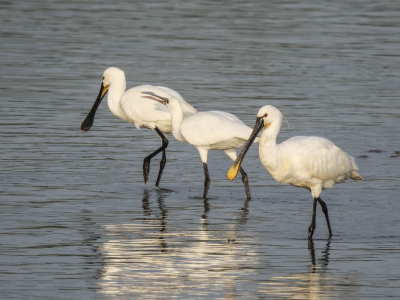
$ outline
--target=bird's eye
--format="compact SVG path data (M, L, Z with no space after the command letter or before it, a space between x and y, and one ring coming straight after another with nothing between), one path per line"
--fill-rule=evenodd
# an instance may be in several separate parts
M265 114L264 117L267 117L267 114Z
M104 77L103 75L103 79L104 81Z

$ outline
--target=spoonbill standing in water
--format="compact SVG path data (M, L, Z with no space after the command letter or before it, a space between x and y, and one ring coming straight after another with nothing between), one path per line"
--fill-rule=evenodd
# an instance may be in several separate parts
M184 113L182 103L177 98L166 93L161 94L148 91L142 93L150 96L143 96L148 97L165 105L168 109L172 116L172 135L179 141L188 143L196 147L200 154L203 164L205 177L203 198L207 197L210 181L207 163L208 150L223 150L231 159L235 161L237 157L235 148L242 146L250 136L252 132L251 128L246 125L239 119L235 116L229 113L219 111L199 112L184 119ZM245 187L247 198L251 197L249 188L247 175L241 167L242 181Z
M99 93L91 110L81 126L81 130L86 132L92 127L96 111L103 98L108 91L108 98L107 102L110 110L115 116L135 125L137 129L146 128L156 131L162 141L162 146L148 156L144 158L143 167L143 174L145 183L147 183L150 169L150 160L156 155L162 151L162 158L160 162L160 167L156 183L157 188L158 187L164 167L166 163L166 157L165 150L168 145L168 141L164 134L171 134L171 116L166 107L158 103L143 98L141 92L144 91L149 91L157 93L164 92L176 98L182 105L183 113L184 117L197 113L197 110L187 103L179 93L166 87L159 86L143 85L132 88L126 91L126 81L124 72L118 68L112 67L104 70L103 78Z
M281 127L283 116L281 112L274 106L268 105L263 107L259 110L254 128L250 137L239 156L228 172L227 176L231 181L235 178L247 152L257 135L264 128L265 128L260 138L259 153L261 162L274 179L282 183L288 183L294 186L306 188L310 191L314 200L313 207L312 221L309 230L309 239L312 238L315 228L315 222L317 201L319 202L325 215L330 238L332 235L327 206L320 196L322 190L332 188L336 183L340 183L349 178L356 180L362 180L362 177L357 173L358 167L353 157L344 152L329 140L321 137L305 137L303 136L293 137L277 145L276 140Z

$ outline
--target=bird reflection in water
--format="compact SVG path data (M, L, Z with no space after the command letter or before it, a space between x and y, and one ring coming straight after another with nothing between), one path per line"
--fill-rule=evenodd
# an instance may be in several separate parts
M149 204L149 195L150 195L148 190L144 190L143 195L142 203L143 213L146 216L150 216L152 212L152 211Z
M83 252L82 256L86 262L86 269L93 270L94 274L92 278L98 279L102 278L105 271L105 264L104 259L101 253L101 248L102 228L92 219L93 213L91 210L84 209L79 213L77 215L80 220L80 225L79 231L83 238L82 241L82 246L79 251Z
M206 231L208 231L207 224L208 226L207 215L210 210L210 206L208 200L208 198L204 198L204 210L201 216L202 224L202 229Z
M237 228L238 225L244 225L248 222L249 218L248 216L249 214L249 202L252 200L248 198L249 199L246 199L242 208L241 209L241 213L240 215L232 225L232 227ZM207 221L209 210L210 212L210 205L208 199L209 198L204 198L203 202L204 204L204 210L201 215L202 225L202 229L206 231L208 231L207 224L208 226L208 219ZM232 239L227 239L230 240Z
M218 261L214 258L208 262L207 270L211 271L212 270L215 275L217 271L225 271L230 270L236 274L240 268L240 264L244 261L251 260L253 263L256 259L251 250L247 250L243 253L243 249L248 247L244 241L240 246L234 243L242 236L242 233L246 231L239 227L246 224L249 219L249 203L251 199L246 199L243 205L240 209L241 212L239 216L227 224L220 224L214 227L209 223L209 217L208 215L211 210L211 206L208 198L204 198L203 202L204 206L204 210L201 214L201 229L199 233L200 238L197 244L196 249L199 258L205 257L211 253L223 252L226 253L223 260ZM224 292L224 298L229 299L236 299L238 292L236 291L235 276L225 274L222 287ZM225 230L221 229L228 224L229 229ZM248 239L248 233L244 234Z
M238 224L245 224L249 217L249 201L245 201L236 218L228 219L229 215L218 210L217 204L213 204L211 199L203 199L199 206L192 206L182 213L179 209L166 207L170 199L166 191L151 190L143 192L141 215L126 223L106 225L108 239L104 244L103 254L105 262L103 279L99 280L100 292L104 294L132 299L141 298L146 294L146 299L161 298L167 296L182 297L182 292L199 292L210 291L210 297L217 295L219 290L225 298L234 298L238 295L236 279L240 277L244 265L258 266L259 257L253 247L254 241L247 234L240 239L240 243L228 243L226 238L231 237L237 239ZM246 270L246 276L256 272L257 268L253 267ZM197 212L194 216L188 212ZM182 214L185 222L179 218ZM215 209L215 215L210 213Z
M168 246L166 242L164 234L166 233L166 224L167 226L166 220L168 211L164 203L164 198L165 196L162 190L156 190L157 192L157 197L158 207L160 211L160 215L158 219L160 223L159 230L160 234L158 238L160 242L161 250L161 252L165 252L168 250ZM143 195L142 202L143 214L146 216L150 216L152 215L152 211L150 207L149 198L150 194L148 190L144 190Z
M248 214L249 216L249 203L251 200L252 199L247 199L244 203L243 207L241 209L242 212L239 219L238 220L238 224L243 225L245 225L247 223L249 219Z
M316 264L315 255L314 243L312 239L308 240L308 248L310 252L311 257L311 261L312 267L311 266L312 273L316 273L320 266L324 268L328 266L329 260L329 253L330 249L331 239L329 238L325 247L324 251L321 252L323 253L322 257L317 261L321 263L320 264Z
M266 284L265 288L261 289L260 292L271 297L281 297L287 299L325 299L334 298L343 299L350 298L357 290L357 279L356 274L350 272L346 274L334 274L328 268L330 252L331 239L328 239L320 257L316 253L315 246L313 240L308 240L308 249L310 254L311 266L309 270L302 273L294 273L282 276L271 277ZM342 289L341 286L346 286L346 289Z
M159 238L161 247L161 252L165 252L168 250L168 246L165 240L165 238L164 234L166 231L166 227L167 221L166 223L167 214L167 210L164 203L164 196L159 190L158 192L158 199L157 197L158 205L159 209L161 213L160 218L160 234Z

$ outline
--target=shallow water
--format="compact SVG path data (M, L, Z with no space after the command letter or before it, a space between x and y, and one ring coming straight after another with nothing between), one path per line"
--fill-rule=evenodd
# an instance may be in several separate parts
M180 1L147 1L143 3L90 1L1 1L0 6L1 123L0 166L1 183L0 238L0 288L3 299L134 299L188 298L275 299L352 299L400 297L400 203L399 198L400 178L399 104L400 54L400 7L397 1L349 1L316 4L312 1L286 1L266 4L262 1L230 1L191 3ZM150 83L174 88L199 110L223 110L234 113L251 127L258 109L265 104L276 105L290 121L290 129L282 128L280 141L295 135L314 135L327 137L357 159L364 182L347 182L321 194L328 206L334 236L329 242L323 213L317 210L317 225L313 246L307 243L307 229L311 220L312 200L307 191L276 183L259 163L257 145L251 148L243 165L249 176L252 199L247 202L241 180L230 182L225 178L232 161L221 152L210 152L209 159L211 185L208 200L201 199L203 184L202 164L196 149L178 142L171 136L167 154L168 160L159 190L154 188L160 156L152 160L149 186L142 182L142 159L161 145L157 134L148 130L139 131L113 116L104 101L99 108L93 128L84 134L79 128L97 95L103 70L115 65L126 71L128 86Z

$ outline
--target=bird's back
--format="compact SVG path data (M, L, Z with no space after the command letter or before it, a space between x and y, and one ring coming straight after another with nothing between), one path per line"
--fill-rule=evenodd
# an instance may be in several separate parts
M171 116L167 108L163 104L145 97L142 92L152 92L158 95L168 97L173 96L180 100L184 109L185 116L189 116L197 112L194 108L187 103L179 93L169 88L149 85L141 85L127 90L123 95L121 99L121 106L126 116L128 122L134 123L136 127L154 128L156 126L164 133L171 133Z
M183 97L177 92L167 87L159 86L157 86L155 87L160 89L170 95L162 95L158 94L158 95L168 98L171 96L177 99L181 102L182 109L185 117L188 117L198 112L197 111L197 110L185 101Z
M180 128L181 133L189 143L195 146L204 146L210 149L221 149L221 150L239 147L248 139L252 131L252 129L244 124L240 119L233 115L225 112L215 111L211 111L207 112L200 112L182 121Z

